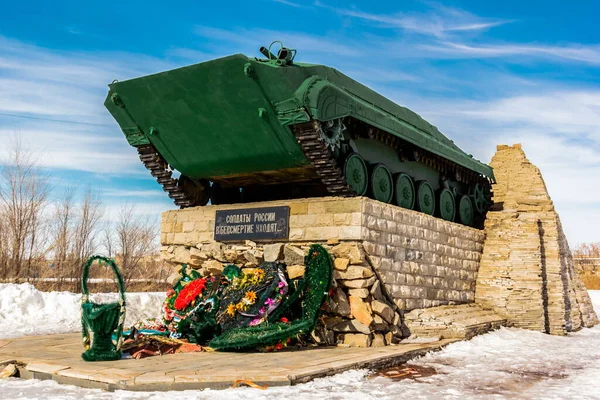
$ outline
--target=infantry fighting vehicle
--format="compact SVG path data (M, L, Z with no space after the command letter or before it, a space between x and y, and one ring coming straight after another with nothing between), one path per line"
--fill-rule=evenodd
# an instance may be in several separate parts
M296 50L286 48L279 42L273 42L269 48L261 47L262 59L238 54L135 79L111 83L105 105L120 126L129 144L137 148L141 160L176 204L181 208L217 204L331 195L342 196L364 196L471 226L480 226L491 202L490 185L494 179L492 169L461 150L435 127L410 110L398 105L333 68L295 62Z

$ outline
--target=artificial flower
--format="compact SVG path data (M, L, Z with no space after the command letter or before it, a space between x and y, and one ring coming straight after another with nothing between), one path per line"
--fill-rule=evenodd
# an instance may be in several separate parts
M255 292L253 291L247 291L245 295L245 299L246 299L251 303L249 304L254 304L256 301L257 296Z
M236 306L232 303L228 305L227 310L227 314L231 315L229 316L234 316L236 311Z
M175 300L174 305L175 309L182 310L189 306L198 296L200 296L206 285L206 279L201 278L193 281L187 284L180 292L178 296Z
M279 320L284 323L288 323L290 321L285 317L283 317Z
M264 304L270 307L274 305L275 305L275 301L273 299L269 298L267 298Z

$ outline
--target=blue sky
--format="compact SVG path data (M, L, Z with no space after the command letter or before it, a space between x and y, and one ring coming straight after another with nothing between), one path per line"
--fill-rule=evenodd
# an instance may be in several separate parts
M118 127L102 106L108 83L235 53L258 55L257 48L278 38L299 51L297 60L330 65L421 114L465 150L488 163L498 144L522 143L529 159L541 168L571 244L600 240L600 89L600 31L597 26L600 4L594 1L456 1L448 2L410 1L256 0L252 2L173 2L167 7L161 2L147 0L124 2L4 2L0 18L0 154L11 136L21 136L39 154L41 163L51 170L58 193L61 186L92 184L101 193L109 215L124 202L136 203L139 213L156 213L174 207L138 161L135 150L128 146Z

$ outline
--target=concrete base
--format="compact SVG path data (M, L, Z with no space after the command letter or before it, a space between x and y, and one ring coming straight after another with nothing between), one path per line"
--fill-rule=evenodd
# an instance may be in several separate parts
M79 356L83 350L80 333L19 338L0 341L0 363L4 360L17 361L21 379L52 379L59 383L106 390L156 391L230 388L238 380L248 380L260 385L287 386L307 382L315 378L333 375L350 369L377 369L397 366L413 358L438 350L458 339L451 339L419 344L403 344L378 348L314 347L270 353L243 353L209 352L177 354L152 357L138 360L132 359L107 362L86 363Z
M411 337L435 337L439 339L457 338L464 339L470 339L476 335L483 334L507 325L506 319L500 316L490 309L486 309L476 304L463 304L465 305L448 306L444 306L415 310L405 314L405 322L411 333Z

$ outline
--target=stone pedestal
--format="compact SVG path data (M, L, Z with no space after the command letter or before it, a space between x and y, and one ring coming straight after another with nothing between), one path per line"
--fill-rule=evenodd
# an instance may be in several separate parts
M559 219L539 170L528 161L520 145L508 146L499 146L491 162L497 182L493 187L495 205L493 211L488 213L485 225L486 239L477 281L476 303L492 308L515 326L558 335L584 327L590 327L598 322L587 292L573 265L571 253Z
M286 265L291 279L303 276L303 256L312 243L324 244L334 258L336 286L324 322L315 332L321 341L329 343L344 343L354 346L375 346L392 343L409 334L402 323L401 315L404 311L444 305L474 302L477 271L483 247L484 235L482 231L362 197L352 198L318 198L200 207L164 212L162 222L162 256L175 266L183 262L205 273L218 273L228 263L246 267L253 267L265 261L282 260ZM245 241L220 243L213 240L216 210L224 209L281 206L290 206L289 239L276 242L261 242Z

